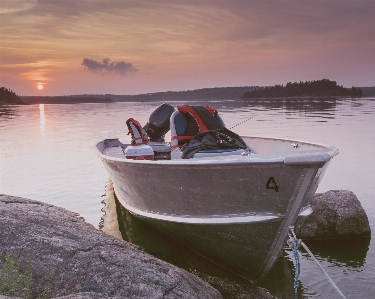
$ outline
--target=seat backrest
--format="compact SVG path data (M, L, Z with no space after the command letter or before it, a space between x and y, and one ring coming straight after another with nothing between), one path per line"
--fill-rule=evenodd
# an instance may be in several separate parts
M172 113L170 120L171 140L171 151L172 151L176 148L180 148L186 143L190 142L190 141L195 135L199 133L199 129L191 135L187 135L187 133L189 121L188 117L183 113L178 110ZM219 123L224 127L226 126L220 116L216 114L216 118ZM190 134L192 133L191 131Z
M188 124L188 120L186 116L181 112L177 110L172 114L170 119L171 121L170 125L171 135L171 151L173 151L176 147L181 148L185 143L190 142L190 140L194 137L192 136L185 136Z

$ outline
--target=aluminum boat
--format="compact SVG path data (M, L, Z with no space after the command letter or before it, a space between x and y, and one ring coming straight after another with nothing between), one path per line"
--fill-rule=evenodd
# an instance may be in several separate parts
M175 145L178 128L177 120L181 112L177 110L168 116L168 127L171 131L171 142L143 140L143 144L124 144L118 139L105 139L94 146L95 153L102 161L114 185L115 192L121 204L136 217L174 238L209 260L234 273L252 281L261 279L271 269L285 246L289 230L298 216L311 212L309 204L332 158L339 153L338 148L306 142L273 138L251 137L241 136L247 147L246 149L202 150L195 153L192 158L182 159L182 149Z

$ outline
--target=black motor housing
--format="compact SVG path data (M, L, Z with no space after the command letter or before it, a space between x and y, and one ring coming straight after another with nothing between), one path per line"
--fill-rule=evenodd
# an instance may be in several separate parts
M170 117L175 110L174 106L164 103L163 103L154 110L151 114L148 121L144 127L144 129L149 137L150 141L164 141L164 136L170 129Z

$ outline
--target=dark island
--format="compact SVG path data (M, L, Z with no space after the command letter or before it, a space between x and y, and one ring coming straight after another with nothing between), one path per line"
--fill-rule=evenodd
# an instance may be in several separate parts
M16 93L9 89L4 87L1 87L0 90L0 105L23 105L27 104L23 102L20 97Z
M245 99L248 98L274 98L297 97L332 97L336 96L349 97L358 97L362 96L362 89L353 87L351 89L342 87L344 86L339 86L336 81L333 81L326 79L316 81L311 81L301 82L303 81L293 83L289 82L285 85L278 85L266 87L259 87L244 93L241 98Z

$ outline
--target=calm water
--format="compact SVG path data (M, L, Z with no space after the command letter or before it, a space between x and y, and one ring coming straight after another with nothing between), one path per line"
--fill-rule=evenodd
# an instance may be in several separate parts
M0 107L0 193L25 197L60 206L80 214L90 223L98 227L101 220L109 227L111 222L110 213L103 217L103 198L108 208L115 203L110 203L110 183L101 162L94 154L91 147L99 140L118 137L122 142L130 141L125 122L130 116L145 124L149 115L159 103L110 103L108 104L89 104ZM374 198L375 162L375 98L364 99L309 100L245 102L241 101L209 102L216 107L229 128L251 117L251 119L233 129L237 134L244 135L286 138L333 145L340 149L340 154L333 159L317 192L339 189L351 190L357 195L367 213L372 230L374 230L375 212ZM375 246L373 241L359 240L342 244L328 243L308 244L330 276L347 298L372 298L375 291ZM307 256L303 255L300 280L301 285L300 298L340 298L321 274L318 268ZM261 284L273 294L283 298L291 298L293 271L292 254L287 250L274 269ZM199 268L199 262L190 262L189 271L206 271ZM151 235L137 242L156 245ZM120 231L114 232L118 237L125 236ZM164 253L159 256L166 259L171 255ZM160 249L152 248L147 250L158 253Z

